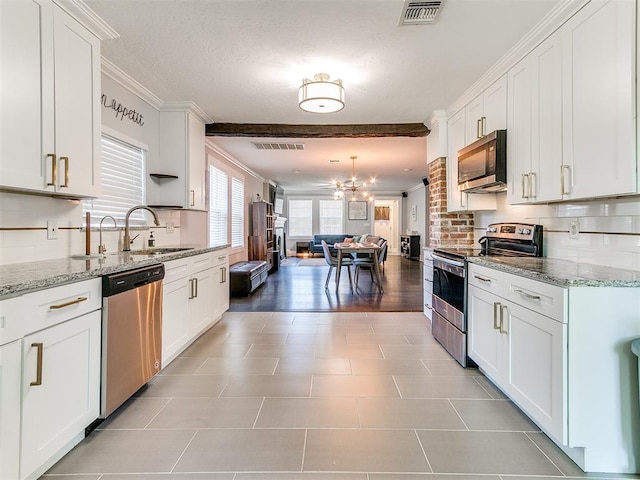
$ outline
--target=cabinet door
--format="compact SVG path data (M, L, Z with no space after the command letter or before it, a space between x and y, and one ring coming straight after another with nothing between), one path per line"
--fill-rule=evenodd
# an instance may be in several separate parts
M484 114L484 106L483 95L481 94L464 107L464 140L462 144L458 149L470 144L482 137L482 118Z
M505 74L484 91L483 96L483 112L481 124L481 134L484 136L496 130L507 128L507 79Z
M30 335L23 339L22 433L21 478L25 478L43 466L66 445L83 431L99 415L100 387L100 343L101 311L95 311ZM41 366L41 384L34 385L39 379L37 366ZM41 363L38 357L39 349L41 353Z
M205 210L207 209L205 202L205 150L204 146L205 132L205 126L193 114L188 114L188 134L189 148L188 161L189 181L188 202L189 208Z
M591 1L562 27L563 40L563 135L564 187L566 200L633 193L637 192L637 179L635 142L634 69L635 2L631 0L605 1Z
M22 339L0 346L0 468L0 479L18 479L20 452L20 425L21 393L22 349Z
M0 186L52 192L54 188L46 184L51 181L51 161L45 161L44 152L54 153L53 130L53 3L46 1L0 1L0 81L2 85L0 92L0 122L3 126L0 130ZM49 78L42 75L43 68L50 72Z
M99 160L100 136L100 44L98 39L91 34L80 24L60 9L55 9L54 15L55 101L55 150L58 156L58 184L61 193L94 196L99 195L100 177Z
M226 263L216 267L214 273L214 279L216 282L216 293L214 301L214 314L213 312L214 321L221 317L223 313L229 309L229 282L228 263Z
M163 368L167 366L183 348L189 340L189 308L190 282L188 278L182 278L171 282L163 284L163 310L162 333L162 364Z
M567 411L566 398L567 346L566 325L510 302L503 306L503 334L507 339L507 372L503 387L506 393L522 408L549 434L558 442L566 445L567 437Z
M503 340L500 335L499 322L500 309L503 303L502 299L475 286L469 285L467 302L468 308L468 356L473 359L489 378L499 385L502 379L504 369L503 362Z
M209 268L194 275L190 280L190 289L189 296L190 300L189 311L190 316L189 323L189 335L191 339L213 323L212 317L216 292L218 285L218 277L214 275L215 269Z

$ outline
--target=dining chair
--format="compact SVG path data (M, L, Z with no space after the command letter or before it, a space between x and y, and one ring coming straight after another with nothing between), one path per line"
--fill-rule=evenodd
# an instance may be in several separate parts
M331 274L334 268L337 268L338 264L338 257L333 255L332 255L326 242L323 240L321 241L324 257L330 268L325 282L325 290L328 289L328 285ZM350 285L353 285L350 266L354 265L354 260L347 256L343 256L342 265L347 267Z
M354 259L355 269L355 283L358 283L360 269L363 268L368 269L371 277L372 282L374 281L373 272L374 265L374 261L377 261L379 265L383 265L382 272L384 272L384 262L386 261L387 251L388 246L387 241L383 241L380 246L380 250L375 254L373 254L367 258L360 258Z

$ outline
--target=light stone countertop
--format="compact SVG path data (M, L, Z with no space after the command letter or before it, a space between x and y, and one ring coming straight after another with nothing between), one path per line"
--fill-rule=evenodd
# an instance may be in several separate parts
M225 249L229 247L228 245L217 247L204 247L200 245L188 245L191 249L167 254L147 255L133 255L126 253L107 253L105 257L85 259L64 258L5 265L0 265L0 300L28 293L35 291L124 271L187 257Z
M468 262L528 278L562 287L640 287L640 271L623 269L559 259L554 259L543 257L526 257L474 256L466 258Z

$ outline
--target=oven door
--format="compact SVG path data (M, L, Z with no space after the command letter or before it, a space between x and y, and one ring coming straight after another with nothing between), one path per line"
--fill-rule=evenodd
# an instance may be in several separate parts
M434 253L433 258L434 267L433 284L433 294L445 303L462 313L464 312L464 296L465 270L464 263L449 259L437 256ZM439 312L443 315L446 316L446 312Z

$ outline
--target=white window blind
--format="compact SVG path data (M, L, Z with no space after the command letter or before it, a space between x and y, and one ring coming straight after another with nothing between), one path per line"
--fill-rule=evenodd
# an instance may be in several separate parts
M312 200L299 200L289 199L288 219L289 235L291 237L312 237Z
M209 242L210 246L222 246L228 244L228 177L226 173L210 164L209 169Z
M231 247L244 247L244 184L243 180L232 176L231 183Z
M319 233L324 234L338 234L344 232L343 223L343 200L319 200Z
M144 176L145 172L145 151L141 149L106 135L102 135L101 142L101 194L99 198L85 201L82 209L91 213L93 226L97 226L101 218L107 215L111 215L117 219L119 224L123 223L127 211L134 206L144 204L145 198ZM146 219L142 210L135 210L130 217L130 225L147 225Z

